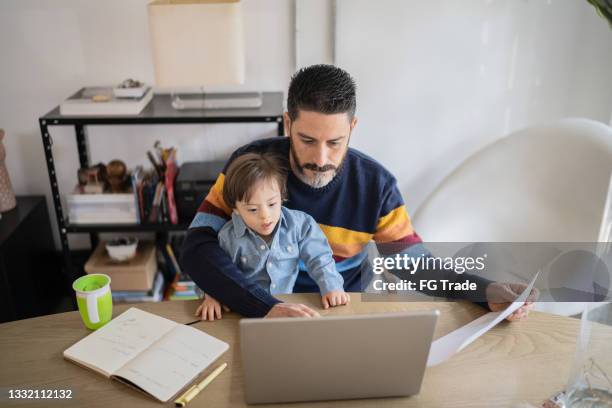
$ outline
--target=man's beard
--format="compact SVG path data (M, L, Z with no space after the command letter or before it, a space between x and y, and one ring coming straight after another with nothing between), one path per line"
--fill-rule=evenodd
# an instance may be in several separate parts
M338 170L343 164L346 156L346 152L341 161L339 166L337 167L331 164L327 164L321 167L320 167L313 163L308 163L302 164L299 160L293 146L292 138L290 136L290 150L291 158L290 162L291 168L296 176L304 183L314 188L321 188L326 186L334 179L338 172ZM311 170L311 175L307 174L304 170Z

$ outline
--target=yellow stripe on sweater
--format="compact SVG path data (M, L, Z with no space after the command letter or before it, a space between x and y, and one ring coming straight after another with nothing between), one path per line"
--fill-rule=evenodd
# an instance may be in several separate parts
M223 198L223 192L224 181L225 177L223 173L220 173L215 183L209 192L205 199L210 203L216 207L224 211L227 215L231 216L232 211L229 207L225 202Z
M414 233L414 230L412 226L411 221L406 210L405 205L398 207L379 219L377 226L377 230L373 237L376 242L392 242L403 238Z
M340 227L336 227L323 224L319 224L319 225L329 242L331 248L334 255L348 258L358 254L363 248L372 238L373 234L355 231Z

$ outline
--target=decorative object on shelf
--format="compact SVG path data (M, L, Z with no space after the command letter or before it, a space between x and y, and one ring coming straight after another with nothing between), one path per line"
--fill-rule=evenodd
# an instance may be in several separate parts
M3 142L5 134L3 129L0 129L0 213L13 209L16 205L16 200L8 172L5 162L6 156L6 151Z
M121 262L127 261L133 258L136 254L138 243L138 238L129 237L127 238L118 238L111 240L106 243L106 249L110 258L116 261Z
M239 0L224 0L212 1L185 0L177 1L159 0L148 4L149 29L151 36L155 80L157 87L202 87L199 94L172 94L172 106L176 109L198 109L259 108L262 103L261 93L240 93L224 95L206 95L203 90L204 86L216 85L243 84L245 75L245 66L243 28L241 5Z
M110 161L106 167L108 176L108 180L110 187L112 193L122 193L126 192L127 172L127 168L125 163L120 160L116 159L111 161Z
M92 167L78 169L77 173L80 190L84 193L89 194L102 194L106 189L108 178L106 166L102 163L99 163Z
M115 97L120 98L140 98L144 95L148 88L144 83L134 79L128 78L114 88L113 89L113 93Z

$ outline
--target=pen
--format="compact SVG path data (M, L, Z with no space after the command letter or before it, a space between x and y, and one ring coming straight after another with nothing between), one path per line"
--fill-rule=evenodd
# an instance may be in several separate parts
M196 396L209 384L227 367L227 363L223 363L212 372L203 380L199 383L193 386L177 399L174 402L176 407L183 407Z
M153 165L156 172L161 179L162 176L162 169L155 159L153 155L150 151L147 151L147 156L149 160Z

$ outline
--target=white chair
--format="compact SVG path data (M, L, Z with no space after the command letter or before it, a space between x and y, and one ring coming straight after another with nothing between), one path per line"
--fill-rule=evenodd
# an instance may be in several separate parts
M612 128L601 123L585 119L564 119L551 124L531 127L511 134L487 146L470 157L445 178L413 215L413 225L426 242L597 242L612 168ZM563 314L574 314L582 311L582 304L548 304L541 302L536 309Z

